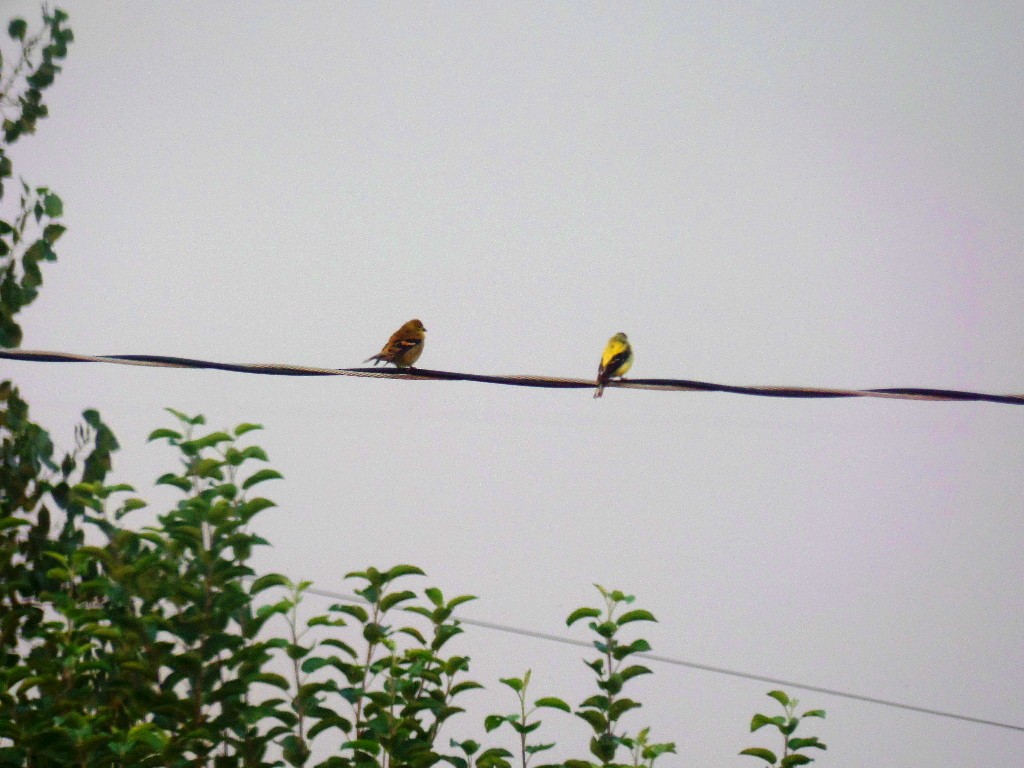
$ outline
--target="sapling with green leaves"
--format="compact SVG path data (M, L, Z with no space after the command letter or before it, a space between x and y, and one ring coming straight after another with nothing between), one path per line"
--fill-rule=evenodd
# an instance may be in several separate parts
M649 743L649 728L642 728L635 738L627 737L623 739L623 744L630 750L631 758L631 765L635 768L651 768L655 760L663 754L676 752L675 743Z
M282 615L288 627L287 637L271 637L266 644L268 649L283 650L288 660L292 677L289 701L273 700L264 703L280 704L287 703L290 710L276 708L271 716L280 722L266 733L269 739L276 740L282 751L282 756L290 766L303 766L309 758L311 752L308 739L308 720L311 715L319 713L317 697L318 684L309 682L308 675L301 670L301 661L313 651L314 646L302 644L311 627L300 627L299 609L306 591L313 583L309 581L294 582L280 574L269 574L256 579L249 592L255 594L274 587L284 587L287 591L286 596L274 603L262 605L257 611L257 616L264 621L275 615ZM338 620L335 626L344 626L344 621Z
M814 762L812 758L800 750L813 749L827 750L827 746L816 737L797 737L793 735L799 726L802 719L811 718L825 718L825 711L818 709L805 711L800 717L795 714L799 703L797 699L792 699L782 690L773 690L767 694L782 706L785 714L772 717L764 714L755 714L751 722L751 733L767 725L778 730L782 738L783 748L780 756L767 748L753 747L742 750L739 754L753 756L765 761L771 768L789 768Z
M405 577L423 575L423 570L411 565L399 565L384 571L372 567L346 575L364 584L354 591L365 603L344 603L331 606L329 617L314 617L309 624L323 625L336 615L359 624L363 647L360 651L353 644L334 636L321 641L320 646L341 652L328 656L312 655L301 664L303 672L332 671L341 674L317 683L318 721L310 731L311 736L337 726L347 737L336 754L322 766L429 766L446 757L437 751L437 742L443 723L463 709L454 704L454 698L481 685L473 681L459 679L469 666L469 658L461 655L446 656L442 651L449 641L464 631L452 614L456 607L474 598L465 594L446 601L440 589L432 587L425 590L426 604L402 605L418 598L413 590L393 589L393 583ZM389 622L393 611L400 606L405 613L420 616L430 624L427 635L413 625L395 626ZM333 706L335 698L346 702L352 713L351 721L338 715Z
M543 697L534 701L532 707L528 707L527 691L531 678L531 671L527 670L522 678L503 678L499 681L510 688L515 692L519 702L519 712L505 715L492 714L486 717L484 722L485 730L489 733L507 723L518 735L520 744L520 760L521 768L526 768L534 755L554 747L555 743L528 743L528 735L539 729L542 723L539 719L532 719L538 709L548 708L570 713L571 709L567 703L557 697ZM541 766L538 768L552 768L552 766Z
M248 583L255 574L248 564L254 548L268 543L248 530L254 517L274 505L269 499L248 494L256 485L282 476L270 467L249 471L249 462L268 460L259 446L239 447L238 438L262 427L245 423L233 429L196 434L206 419L167 409L180 421L178 429L159 429L150 434L150 440L164 440L180 452L182 470L160 476L158 483L178 488L185 494L171 510L158 516L159 528L150 529L163 556L157 572L162 580L161 599L151 607L161 618L160 632L165 638L161 677L162 691L183 691L156 713L155 721L172 735L173 757L242 754L250 765L260 762L270 740L257 726L260 718L276 713L276 701L253 703L252 690L258 683L286 689L289 683L278 674L262 671L272 657L273 645L258 637L269 616L255 611L254 596L267 582Z
M583 700L575 714L590 725L594 733L590 741L590 753L604 765L613 764L619 748L633 749L638 743L626 734L617 732L618 721L625 713L642 705L638 702L620 695L625 684L631 679L652 672L648 667L628 662L630 656L651 650L649 643L641 637L625 644L618 634L624 625L639 621L657 621L653 614L643 609L620 611L635 601L635 597L616 590L609 590L595 584L604 601L604 608L588 607L578 608L569 615L566 622L569 627L581 619L592 619L588 625L597 638L593 642L594 648L601 654L598 658L585 662L597 675L597 686L603 692ZM648 749L651 761L661 754L675 751L674 743L659 745L646 745L640 750ZM586 768L594 764L584 760L566 760L566 768Z

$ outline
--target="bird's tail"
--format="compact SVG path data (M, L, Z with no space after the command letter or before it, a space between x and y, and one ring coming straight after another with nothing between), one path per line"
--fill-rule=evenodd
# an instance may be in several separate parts
M374 360L374 366L376 367L379 363L383 362L386 364L387 361L379 354L370 357L365 360L364 364Z
M593 397L598 398L602 397L603 393L604 385L603 383L599 383L596 388Z

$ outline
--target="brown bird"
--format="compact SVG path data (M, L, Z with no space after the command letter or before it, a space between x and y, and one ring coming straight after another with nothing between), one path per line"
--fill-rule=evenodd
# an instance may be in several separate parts
M414 318L401 326L389 339L379 354L370 357L365 362L375 361L375 366L379 363L391 363L400 368L412 367L421 355L423 350L426 330L420 320Z

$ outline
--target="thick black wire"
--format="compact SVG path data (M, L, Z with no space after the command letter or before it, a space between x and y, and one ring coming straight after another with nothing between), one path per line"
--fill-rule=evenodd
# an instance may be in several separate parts
M0 358L41 362L101 362L217 370L264 375L299 376L319 376L342 375L371 377L465 381L527 387L575 389L592 389L595 384L591 380L570 378L535 376L498 376L420 369L396 369L358 368L334 369L274 364L234 364L156 355L121 355L91 356L52 352L21 350L0 350ZM976 401L1018 405L1024 405L1024 395L1002 395L965 391L929 388L888 388L857 390L797 387L773 387L739 386L684 379L633 379L608 382L612 387L689 391L721 392L745 395L786 398L825 399L859 397L882 397L898 399L961 401Z

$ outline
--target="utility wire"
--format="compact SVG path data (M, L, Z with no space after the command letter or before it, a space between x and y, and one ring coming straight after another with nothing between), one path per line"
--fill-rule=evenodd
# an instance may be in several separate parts
M1024 726L987 719L854 693L837 689L766 676L645 652L637 652L634 656L650 661L789 688L797 689L939 717L1020 732L1024 732ZM593 648L593 642L569 638L562 636L499 623L453 616L459 623L499 632L571 646L589 649ZM302 593L351 603L368 604L368 600L359 596L309 586ZM242 579L249 582L256 580L256 575L242 575ZM29 534L29 538L48 539Z
M761 675L644 652L640 652L633 655L651 661L790 688L794 688L857 701L940 717L1016 731L1024 733L1024 726L981 718L853 693L837 689L813 685ZM515 626L460 617L456 617L460 623L509 634L543 640L576 647L592 648L594 643L542 632L520 628ZM359 596L346 594L310 587L305 592L319 596L355 603L368 602Z
M210 369L253 374L291 376L345 376L415 380L465 381L515 386L574 389L593 389L597 382L587 379L526 375L495 376L414 368L385 370L370 368L337 369L279 364L234 364L155 355L118 355L96 356L54 352L9 349L0 351L0 359L55 363L107 363L154 367ZM1024 394L989 394L976 392L927 388L842 389L832 388L770 386L738 386L683 379L634 379L611 380L606 386L623 388L670 391L712 391L746 395L787 398L834 398L867 397L895 399L941 401L979 401L1024 406Z

